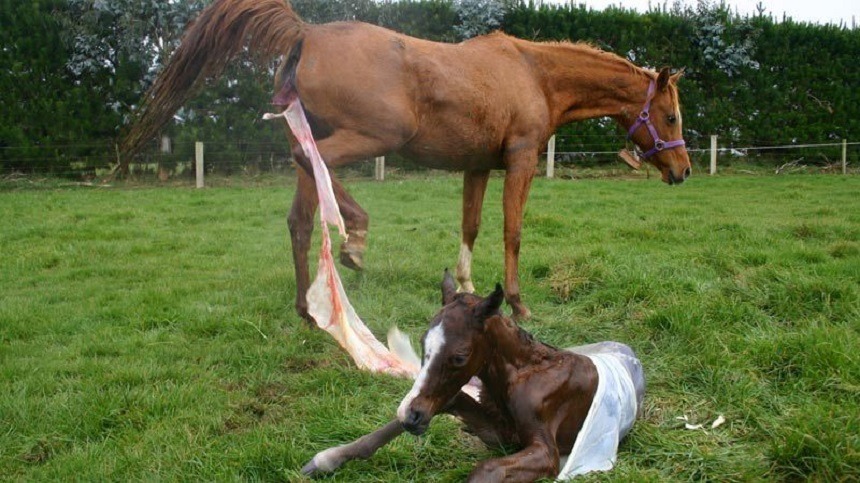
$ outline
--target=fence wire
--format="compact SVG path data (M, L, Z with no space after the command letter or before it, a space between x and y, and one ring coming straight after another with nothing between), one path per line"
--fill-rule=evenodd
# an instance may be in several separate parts
M107 177L117 164L121 156L115 143L107 141L99 143L65 144L32 146L0 146L0 177L48 176L81 181L93 181ZM812 172L841 172L843 143L828 140L823 142L751 143L744 145L718 144L718 171L734 168L742 172L752 170L779 173L803 171ZM205 142L205 176L223 176L292 175L295 169L287 142ZM628 145L624 135L556 135L555 164L557 168L566 169L574 176L578 169L619 169L617 152ZM155 144L129 162L129 177L143 181L193 181L195 173L195 144L189 143L171 143L167 149ZM695 167L706 170L710 161L710 137L689 137L687 148ZM426 172L430 170L405 158L395 155L386 157L386 172L390 175ZM845 146L848 173L860 172L860 142L848 142ZM355 177L374 177L374 165L371 159L338 170ZM543 151L540 168L544 168L547 153Z

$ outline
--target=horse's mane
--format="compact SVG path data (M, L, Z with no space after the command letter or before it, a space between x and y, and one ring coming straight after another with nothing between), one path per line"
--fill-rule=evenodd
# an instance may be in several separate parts
M556 48L574 52L584 55L596 57L610 62L620 66L626 69L633 74L646 76L650 79L656 79L658 73L652 70L640 67L620 55L604 50L589 41L580 41L572 42L568 40L530 41L510 36L500 33L513 40L518 40L524 44L539 47L545 47Z
M552 41L543 43L561 47L600 57L628 68L631 73L639 74L643 74L651 78L656 78L656 72L651 70L642 68L636 65L627 59L619 55L602 49L588 41L582 41L572 42L563 40L561 41Z

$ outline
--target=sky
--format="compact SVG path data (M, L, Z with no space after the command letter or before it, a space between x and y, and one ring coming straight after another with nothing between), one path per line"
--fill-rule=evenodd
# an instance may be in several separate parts
M779 20L785 13L796 21L804 21L814 23L833 23L838 25L841 19L848 27L852 26L852 15L856 24L860 27L860 1L854 0L726 0L727 4L742 14L755 13L757 4L762 3L767 11ZM599 11L609 5L617 5L642 11L647 11L650 4L664 4L663 0L574 0L574 4L584 4ZM568 3L570 0L545 0L546 3ZM697 2L693 0L681 0L684 4L695 6ZM666 0L670 8L675 0Z

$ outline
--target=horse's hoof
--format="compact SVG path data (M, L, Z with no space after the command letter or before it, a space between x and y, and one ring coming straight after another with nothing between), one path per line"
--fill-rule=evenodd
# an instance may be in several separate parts
M343 246L340 252L340 261L343 266L355 271L362 271L364 267L363 262L363 252L361 251Z
M520 321L524 321L530 319L532 315L531 311L525 306L521 304L512 307L513 311L512 315L515 321L519 322Z
M297 304L295 308L296 308L297 314L305 321L309 328L316 328L317 324L311 315L309 314L307 306L302 306Z

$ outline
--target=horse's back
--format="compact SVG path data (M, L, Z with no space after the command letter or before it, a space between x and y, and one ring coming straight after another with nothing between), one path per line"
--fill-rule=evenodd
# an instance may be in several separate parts
M313 26L306 32L296 75L299 94L307 109L334 128L385 134L392 148L431 166L446 168L499 168L503 143L511 137L547 124L547 106L538 82L511 38L503 34L493 34L457 44L440 43L415 38L373 25L356 22L340 22ZM544 133L530 133L540 144Z

